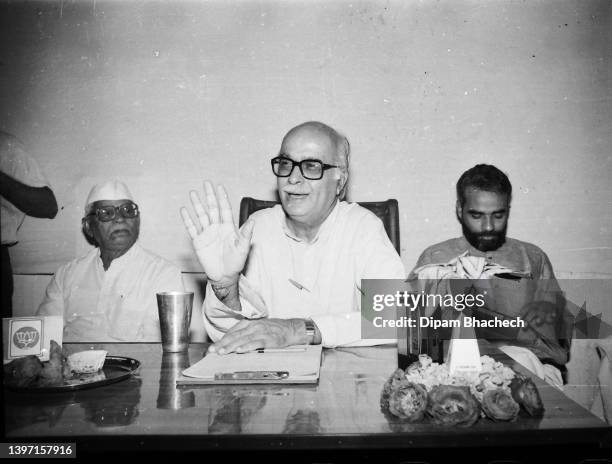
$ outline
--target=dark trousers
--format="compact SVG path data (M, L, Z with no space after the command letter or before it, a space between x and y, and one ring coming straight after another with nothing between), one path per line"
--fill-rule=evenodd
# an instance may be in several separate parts
M9 247L5 245L1 245L1 253L0 258L1 270L0 293L0 301L2 317L12 317L12 307L13 285L13 276L11 263L8 249Z

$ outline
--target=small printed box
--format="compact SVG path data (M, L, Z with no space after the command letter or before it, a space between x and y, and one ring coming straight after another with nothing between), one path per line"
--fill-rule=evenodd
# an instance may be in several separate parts
M63 332L63 316L46 316L44 317L25 317L3 318L2 322L3 336L3 359L5 363L17 358L32 355L38 356L40 360L44 362L49 360L50 345L50 341L54 339L61 347Z

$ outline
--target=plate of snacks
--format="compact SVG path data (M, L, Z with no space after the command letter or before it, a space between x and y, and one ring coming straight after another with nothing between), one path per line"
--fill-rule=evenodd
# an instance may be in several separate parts
M61 392L78 390L97 387L120 381L134 374L140 366L140 362L131 358L111 356L104 350L88 350L75 353L65 356L61 348L55 341L51 339L49 361L43 362L36 356L31 355L15 359L4 365L4 384L9 390L27 392Z
M545 411L537 388L531 379L520 375L501 363L488 356L481 356L482 371L478 373L467 374L463 376L451 375L447 365L436 363L427 355L420 355L418 360L404 370L398 369L388 378L383 387L380 400L381 412L399 422L414 423L427 422L436 424L469 427L481 419L498 422L505 421L515 421L520 413L533 417L541 417Z

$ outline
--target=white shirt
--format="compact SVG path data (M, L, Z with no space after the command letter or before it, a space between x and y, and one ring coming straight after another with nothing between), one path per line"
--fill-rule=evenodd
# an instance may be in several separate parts
M31 187L49 187L50 185L43 174L37 162L28 154L23 146L16 137L6 133L0 132L0 171L20 182ZM25 218L25 214L14 205L3 197L0 196L1 241L3 245L11 245L17 242L17 233Z
M97 248L59 268L46 290L46 295L37 312L38 315L64 315L64 342L102 342L107 341L150 342L160 341L160 331L156 297L156 292L169 291L184 291L182 277L179 269L164 259L142 248L137 242L122 256L113 260L108 269L104 271L99 249Z
M225 332L241 319L274 318L312 318L322 334L322 343L325 347L369 345L393 342L396 340L361 340L361 279L404 279L406 275L402 261L390 241L379 218L369 211L355 203L339 202L321 226L314 240L308 243L297 238L287 228L285 215L281 205L255 212L250 219L255 222L250 253L245 271L239 283L239 288L242 311L238 313L227 307L217 299L209 284L203 306L204 323L209 336L215 341L221 338Z

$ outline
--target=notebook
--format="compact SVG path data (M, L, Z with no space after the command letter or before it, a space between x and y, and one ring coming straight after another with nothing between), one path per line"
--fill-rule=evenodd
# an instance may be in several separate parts
M182 372L176 381L177 385L236 384L264 384L268 383L287 384L308 384L317 383L319 378L322 350L321 345L301 345L282 349L264 350L240 354L234 353L223 355L212 353L206 354L201 360Z

